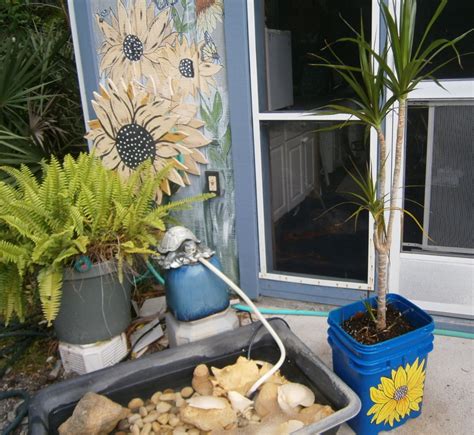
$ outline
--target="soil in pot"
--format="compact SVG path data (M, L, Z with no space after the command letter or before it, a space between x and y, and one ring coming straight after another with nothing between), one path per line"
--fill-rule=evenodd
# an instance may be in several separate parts
M368 311L355 313L352 317L342 323L342 328L357 341L362 344L371 345L379 343L405 334L415 329L405 318L402 313L389 303L387 306L386 318L387 326L384 330L378 331L373 318ZM372 309L373 316L376 316L376 310Z

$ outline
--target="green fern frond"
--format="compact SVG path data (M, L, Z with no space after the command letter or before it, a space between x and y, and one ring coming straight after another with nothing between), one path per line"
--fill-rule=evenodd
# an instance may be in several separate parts
M47 321L49 327L53 320L57 317L60 307L62 292L62 280L63 274L62 269L51 266L52 267L43 268L38 274L38 285L40 300L42 305L42 309L44 317Z
M22 288L23 281L18 271L15 267L0 266L0 313L4 318L5 324L8 325L13 316L16 314L22 323L24 320L24 298Z

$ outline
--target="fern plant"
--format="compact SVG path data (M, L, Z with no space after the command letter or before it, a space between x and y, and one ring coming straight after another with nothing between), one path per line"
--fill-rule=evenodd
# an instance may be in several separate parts
M212 195L200 195L156 207L153 194L170 168L166 168L157 174L148 163L138 169L131 178L124 180L114 171L106 169L99 159L89 154L81 154L76 160L68 154L61 165L54 156L49 163L43 165L42 176L39 182L29 168L0 167L1 171L15 181L13 185L0 182L0 312L7 323L15 314L22 320L25 314L24 288L28 280L33 277L41 304L44 317L50 325L59 312L64 268L72 265L79 255L85 255L94 263L115 259L118 265L119 279L123 280L124 262L133 265L135 255L145 256L156 253L151 248L156 244L166 227L169 211L187 208L192 202L207 199Z

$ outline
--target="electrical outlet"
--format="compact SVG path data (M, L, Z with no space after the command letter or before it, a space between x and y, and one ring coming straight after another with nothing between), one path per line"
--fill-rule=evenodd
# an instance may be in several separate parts
M205 171L206 183L206 184L205 188L207 193L213 193L217 196L220 196L220 185L219 172L217 171Z

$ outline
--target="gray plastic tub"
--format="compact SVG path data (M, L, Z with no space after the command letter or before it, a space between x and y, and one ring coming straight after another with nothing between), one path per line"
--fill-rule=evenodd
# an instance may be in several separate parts
M260 323L259 322L197 342L160 352L137 360L124 363L54 385L39 392L32 401L29 410L30 435L56 434L58 426L71 415L75 405L85 393L91 391L106 395L113 400L126 406L129 400L137 396L148 398L157 390L168 388L181 388L190 384L195 366L200 363L211 364L220 368L234 362L239 355L247 355L248 345ZM289 380L303 383L313 390L319 403L331 405L337 412L319 422L303 428L295 433L299 435L323 433L334 434L342 423L357 415L361 407L359 399L351 389L341 380L306 346L281 321L273 320L272 324L287 348L287 359L281 371ZM262 327L253 342L251 357L276 362L279 357L279 351L270 335Z

